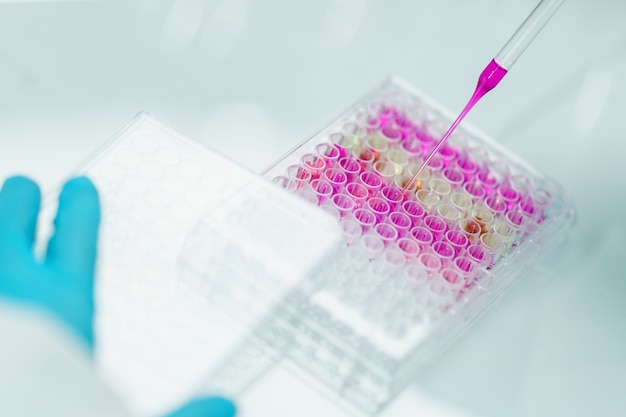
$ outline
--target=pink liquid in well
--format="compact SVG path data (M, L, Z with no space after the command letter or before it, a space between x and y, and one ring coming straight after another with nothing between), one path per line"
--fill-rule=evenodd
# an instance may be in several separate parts
M421 245L425 247L429 245L433 242L434 238L432 232L428 229L424 227L420 226L415 226L417 227L412 228L410 232L411 236Z
M448 166L448 165L453 159L457 157L457 152L452 148L448 146L443 146L445 147L441 148L439 154L442 159L444 163L444 166Z
M363 201L368 197L368 192L367 188L363 185L358 183L349 183L346 187L346 192L358 203L359 207Z
M377 197L373 197L367 201L367 205L372 212L374 213L378 220L382 220L384 216L386 216L390 211L390 206L386 201L381 198Z
M389 203L390 207L395 207L402 202L403 198L403 194L400 189L392 186L386 186L381 189L381 194L385 200Z
M409 201L405 201L402 205L403 212L408 215L414 225L417 225L418 221L421 219L425 212L424 208L415 201Z
M452 168L446 168L443 172L444 177L453 185L459 185L463 182L464 178L462 172L456 169Z

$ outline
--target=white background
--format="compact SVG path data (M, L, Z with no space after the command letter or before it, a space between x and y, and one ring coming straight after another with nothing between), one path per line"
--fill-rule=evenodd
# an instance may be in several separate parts
M398 74L453 110L460 110L473 90L478 75L536 3L529 0L380 0L279 0L0 1L0 178L19 172L32 176L49 190L139 111L149 111L253 170L259 170L326 123L390 74ZM626 391L626 277L624 255L626 248L626 137L623 126L626 92L626 2L571 0L564 5L499 86L482 101L467 119L565 186L577 211L577 222L568 241L534 270L435 364L423 374L384 412L386 417L412 415L445 416L611 416L624 414L623 396ZM290 375L278 372L257 385L241 402L242 416L342 416L342 412Z

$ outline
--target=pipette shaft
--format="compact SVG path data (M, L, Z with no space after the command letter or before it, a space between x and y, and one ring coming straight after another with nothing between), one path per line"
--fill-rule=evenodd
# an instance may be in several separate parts
M499 64L506 69L509 70L519 57L525 50L562 4L565 0L542 0L520 26L499 52L494 59Z

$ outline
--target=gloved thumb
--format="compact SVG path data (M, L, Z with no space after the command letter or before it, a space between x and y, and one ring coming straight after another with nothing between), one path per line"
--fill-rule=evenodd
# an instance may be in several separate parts
M180 409L168 415L167 417L232 417L235 415L236 411L235 405L230 401L221 397L210 397L206 398L194 400L184 406Z

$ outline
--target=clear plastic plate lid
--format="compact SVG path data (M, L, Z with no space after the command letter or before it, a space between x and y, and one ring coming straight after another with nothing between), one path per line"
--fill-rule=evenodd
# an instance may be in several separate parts
M236 395L264 369L269 357L261 358L254 336L287 295L311 290L305 283L308 277L341 241L341 234L331 218L223 157L146 114L140 114L87 162L81 171L95 182L101 196L103 211L96 288L96 363L103 377L132 410L141 415L161 415L196 395L206 393Z

